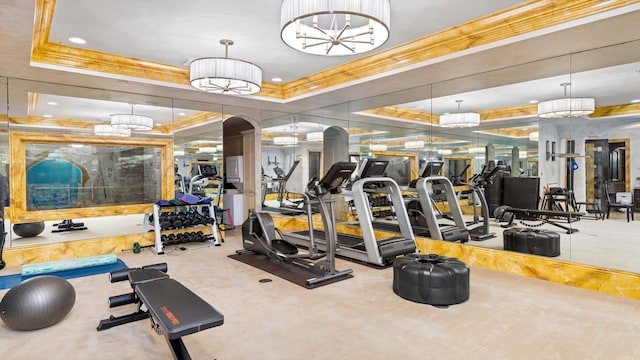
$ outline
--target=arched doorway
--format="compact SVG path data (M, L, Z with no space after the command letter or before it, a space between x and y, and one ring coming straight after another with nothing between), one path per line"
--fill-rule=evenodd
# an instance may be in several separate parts
M260 125L253 119L240 116L234 116L224 120L223 125L223 148L224 153L223 166L225 177L225 208L233 208L233 220L236 225L241 224L247 216L248 209L255 209L260 207L260 195L256 193L256 189L260 189L260 178L255 175L260 173L260 162L255 160L259 158L260 146Z

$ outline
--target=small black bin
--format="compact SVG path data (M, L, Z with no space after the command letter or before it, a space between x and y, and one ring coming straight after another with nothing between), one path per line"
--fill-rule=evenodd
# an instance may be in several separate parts
M405 299L416 302L439 306L458 304L469 299L469 267L463 262L455 258L443 257L436 254L423 255L417 254L410 254L394 260L393 267L394 276L393 285L393 292Z
M560 256L560 234L552 231L528 228L514 228L503 231L503 240L504 250L514 251L524 253L552 257Z

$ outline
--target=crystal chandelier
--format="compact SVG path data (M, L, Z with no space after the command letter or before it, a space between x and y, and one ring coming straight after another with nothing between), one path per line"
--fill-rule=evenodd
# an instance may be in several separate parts
M196 59L190 63L190 82L192 86L200 90L213 93L222 94L250 95L260 91L262 83L262 69L256 65L252 63L240 60L228 58L228 46L233 45L233 40L224 39L219 42L225 46L225 58L211 57Z
M323 0L319 1L299 0L283 0L281 7L281 37L284 43L296 50L311 54L329 56L353 55L370 51L379 47L385 43L389 36L390 12L390 0Z

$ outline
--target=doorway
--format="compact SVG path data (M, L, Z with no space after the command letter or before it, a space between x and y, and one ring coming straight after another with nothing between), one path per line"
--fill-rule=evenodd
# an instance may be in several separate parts
M223 121L223 147L224 151L223 166L225 195L223 196L225 208L232 208L233 220L235 224L241 224L245 219L248 209L257 207L261 200L260 196L256 196L256 189L260 189L260 185L256 185L256 174L260 174L260 168L255 167L260 165L256 160L256 141L260 140L256 133L256 127L251 121L236 116Z
M630 191L630 174L629 161L630 143L629 139L598 139L596 140L585 140L586 170L585 174L586 190L586 202L599 202L601 209L606 209L605 186L608 186L609 193L626 192Z

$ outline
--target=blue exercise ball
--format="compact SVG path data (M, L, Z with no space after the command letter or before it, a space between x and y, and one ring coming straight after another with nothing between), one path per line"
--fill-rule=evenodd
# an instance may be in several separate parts
M40 234L45 228L45 224L42 220L41 222L36 222L13 224L13 230L15 234L21 237L34 237Z
M46 275L28 279L13 287L5 294L0 304L0 317L10 329L27 331L40 329L51 326L62 320L70 311L74 305L76 296L73 286L66 280L59 277Z

